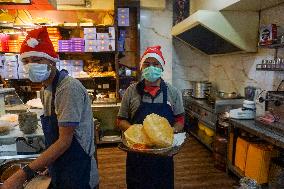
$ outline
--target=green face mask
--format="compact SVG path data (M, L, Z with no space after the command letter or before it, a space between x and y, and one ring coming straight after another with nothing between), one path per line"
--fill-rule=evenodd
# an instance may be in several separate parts
M162 76L162 72L163 72L161 68L156 67L152 66L145 68L142 72L142 77L147 80L151 82L153 82L160 78Z

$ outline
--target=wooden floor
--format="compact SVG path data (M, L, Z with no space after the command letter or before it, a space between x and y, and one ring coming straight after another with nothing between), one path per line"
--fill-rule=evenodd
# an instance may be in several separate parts
M224 173L214 168L212 156L210 152L203 146L197 141L193 138L190 138L178 155L176 155L174 159L175 165L175 189L232 189L234 184L236 184L234 180ZM126 189L125 174L125 165L126 153L122 151L115 147L106 147L98 149L98 160L100 179L100 189Z

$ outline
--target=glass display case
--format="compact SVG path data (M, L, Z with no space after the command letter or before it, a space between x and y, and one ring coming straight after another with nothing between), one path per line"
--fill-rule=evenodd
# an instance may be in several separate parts
M37 114L33 112L31 108L24 104L16 92L14 88L2 88L0 91L0 163L9 159L16 159L28 157L35 157L39 155L45 148L44 143L44 139L42 130L39 118Z

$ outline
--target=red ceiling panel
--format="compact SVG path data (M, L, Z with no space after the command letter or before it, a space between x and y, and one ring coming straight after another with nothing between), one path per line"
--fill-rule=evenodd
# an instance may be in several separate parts
M32 0L32 4L28 5L0 5L0 9L17 9L34 10L56 10L56 7L55 7L48 2L48 0Z

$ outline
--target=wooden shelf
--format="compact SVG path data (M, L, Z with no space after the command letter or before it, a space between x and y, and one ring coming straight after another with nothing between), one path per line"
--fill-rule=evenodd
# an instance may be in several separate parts
M106 54L111 53L109 54L114 54L117 52L115 51L101 51L99 52L57 52L55 53L62 54L86 54L84 53L91 54ZM7 53L18 54L21 52L0 52L1 53Z
M12 26L0 26L0 28L5 29L15 29L20 30L33 28L37 28L45 26L45 27L50 28L63 28L67 29L84 28L103 28L114 27L113 25L109 25L105 26L101 25L97 26L96 25L90 26L79 26L81 25L73 26L59 26L43 25L16 25Z
M105 76L101 77L96 77L82 78L76 78L74 79L83 80L91 80L101 78L111 78L115 79L115 77L111 76ZM25 81L26 80L30 80L27 78L25 79L7 79L10 80L21 80Z

